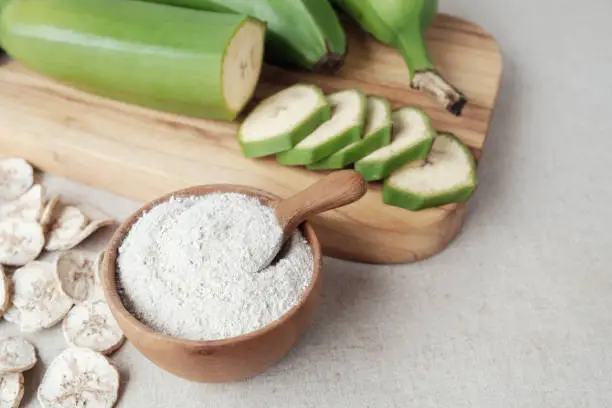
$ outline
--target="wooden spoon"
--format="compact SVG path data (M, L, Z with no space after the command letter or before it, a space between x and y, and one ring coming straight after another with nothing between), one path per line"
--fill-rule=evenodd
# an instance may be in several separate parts
M271 204L274 209L283 233L277 242L271 243L271 250L269 258L259 270L263 269L271 264L283 246L292 236L301 223L312 216L326 211L344 206L356 201L365 195L367 191L367 184L359 172L351 170L340 170L332 173L289 198L277 201Z

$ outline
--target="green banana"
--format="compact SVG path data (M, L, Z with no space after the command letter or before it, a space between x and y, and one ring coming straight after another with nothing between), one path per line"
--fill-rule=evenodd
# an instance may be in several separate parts
M2 11L7 4L8 4L9 0L0 0L0 16L2 12ZM0 51L2 51L1 45L2 47L2 41L0 37Z
M3 47L10 56L32 70L79 89L109 98L172 113L215 119L234 120L251 98L258 82L264 53L265 25L260 21L245 15L221 14L129 0L16 0L8 3L0 18L0 31Z
M438 9L438 0L430 0L424 2L424 8L421 17L422 26L424 30L429 27L432 23L434 18L437 13Z
M246 14L266 22L268 27L266 50L266 60L281 65L293 65L310 71L331 73L337 70L342 66L347 50L347 41L346 36L334 9L328 0L144 0L147 1L217 12Z
M4 7L8 4L9 0L0 0L0 15Z
M445 106L448 111L459 117L467 101L466 97L440 75L430 57L426 45L424 32L431 23L437 11L437 0L332 0L332 2L354 19L363 29L371 34L378 40L399 50L407 64L411 75L411 87L433 94L439 102Z

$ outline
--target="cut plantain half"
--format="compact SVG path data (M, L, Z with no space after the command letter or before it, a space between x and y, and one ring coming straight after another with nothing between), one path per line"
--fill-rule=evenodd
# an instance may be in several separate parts
M427 114L419 109L411 107L404 107L392 113L393 124L392 139L390 144L379 149L355 163L355 170L362 174L366 181L383 180L395 170L410 162L425 158L430 150L436 133Z
M383 98L375 96L369 96L367 99L367 115L365 131L362 139L343 148L337 152L318 162L308 165L309 170L322 170L341 169L357 161L384 146L388 145L391 140L392 119L391 116L392 113L391 106L387 100Z
M298 84L281 91L263 100L243 121L238 131L238 138L243 155L247 157L261 157L289 150L311 133L323 123L331 118L331 106L321 89L314 85Z
M352 143L360 140L364 130L366 114L366 96L357 89L351 89L331 94L327 98L332 107L332 117L300 142L293 149L277 154L277 161L284 165L306 165L314 163L327 157Z
M465 145L455 136L449 133L441 133L434 140L431 152L425 160L420 161L409 164L394 172L385 182L383 189L383 200L385 204L401 207L413 211L453 203L467 201L477 187L477 178L474 158L469 148Z

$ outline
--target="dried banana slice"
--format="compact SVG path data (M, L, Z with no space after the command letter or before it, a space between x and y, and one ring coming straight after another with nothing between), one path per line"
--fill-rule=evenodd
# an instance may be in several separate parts
M114 222L114 220L107 214L95 207L87 204L78 204L74 205L85 214L90 220L99 221Z
M74 206L64 206L59 211L52 219L53 219L49 227L49 232L45 248L47 251L65 250L69 249L71 242L79 235L89 222L88 218L81 210Z
M82 303L74 307L68 314L64 320L63 325L63 330L65 338L70 346L88 348L101 353L108 355L115 351L120 347L124 340L123 333L114 318L107 303L103 300L99 299Z
M24 395L24 378L22 373L8 373L4 374L0 374L0 407L5 408L18 408Z
M44 408L84 407L91 408L110 408L114 406L117 400L119 384L119 374L115 367L102 354L86 348L68 348L55 358L44 375L42 382L38 390L38 398L40 405Z
M10 281L6 274L1 264L0 267L0 318L9 307L10 305Z
M73 247L79 244L101 228L117 224L117 221L108 215L93 206L82 204L77 206L91 221L73 241L71 244Z
M50 233L48 239L45 249L52 251L60 250L65 251L75 247L99 229L108 226L116 224L116 221L92 206L84 205L68 206L63 208L50 229Z
M0 263L7 265L20 266L36 259L44 247L45 239L42 227L37 221L23 221L19 219L10 218L0 221Z
M11 307L4 313L3 317L6 321L14 324L19 325L20 319L20 315L19 310L13 307Z
M58 258L56 264L56 270L63 292L70 297L77 303L92 299L96 294L96 283L98 279L96 278L98 265L98 254L91 252L71 250L61 253Z
M27 191L33 184L33 167L26 161L19 158L2 158L0 161L0 201L10 201L16 199Z
M0 373L10 373L23 372L29 370L36 365L37 361L36 351L33 345L22 337L8 337L6 338L0 339Z
M96 273L94 276L95 276L96 284L100 286L101 287L102 285L101 280L101 276L105 252L104 250L98 253L96 257L95 265L95 269Z
M51 327L61 320L68 312L73 304L73 300L64 294L56 277L54 265L50 263L38 261L34 261L15 271L12 278L13 290L13 306L5 316L5 319L19 325L21 332L32 332Z
M112 219L107 219L105 220L95 220L89 223L78 235L74 237L72 241L63 249L66 250L74 248L98 230L104 227L115 225L116 221Z
M43 228L45 233L48 231L52 224L56 208L59 203L59 196L54 196L52 199L45 203L44 208L40 215L39 222Z
M94 292L93 299L104 299L105 297L102 284L101 277L103 261L105 252L101 251L96 258L94 270L95 271L94 276L95 285L94 286Z
M14 200L2 203L0 206L0 219L14 218L31 221L37 221L43 210L44 194L45 192L43 187L39 184L34 184L25 194Z

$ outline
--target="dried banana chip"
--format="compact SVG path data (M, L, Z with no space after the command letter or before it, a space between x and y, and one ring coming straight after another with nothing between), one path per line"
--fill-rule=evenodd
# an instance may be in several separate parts
M101 279L102 268L104 255L104 251L101 251L96 257L95 266L95 271L94 278L95 282L93 299L105 299L103 287Z
M55 358L44 375L42 382L38 390L38 398L40 405L44 408L84 407L91 408L110 408L114 406L117 400L119 384L119 374L115 367L102 354L86 348L68 348Z
M73 304L73 300L64 294L56 277L54 265L50 263L38 261L34 261L15 271L12 278L13 294L12 307L4 318L19 325L21 332L32 332L51 327L61 320L68 312Z
M90 220L97 221L114 221L112 217L95 207L88 204L78 204L74 205L85 214Z
M99 299L82 303L74 307L68 314L64 320L63 325L63 330L65 338L69 345L76 347L81 347L88 348L107 355L117 350L123 342L124 338L123 334L121 330L113 316L107 303L103 300Z
M95 275L94 275L96 283L100 288L102 287L101 278L103 263L104 259L105 251L101 251L97 254L95 264Z
M73 206L64 206L59 211L57 215L53 216L53 220L50 224L49 231L46 244L45 249L49 251L64 250L70 249L70 245L77 236L82 233L83 229L88 225L89 220L85 214L79 209Z
M20 319L20 314L19 310L13 307L9 307L9 309L5 311L4 315L2 316L6 321L14 324L19 325Z
M8 373L4 374L0 374L0 407L5 408L18 408L24 395L24 378L22 373Z
M111 219L106 220L95 220L89 223L68 245L65 249L69 249L74 248L98 230L104 227L115 225L116 221Z
M56 263L56 270L63 292L70 297L77 303L93 299L97 292L96 287L97 282L98 254L91 252L73 250L62 252L59 256Z
M38 221L43 209L44 195L44 188L38 184L34 184L27 192L16 199L11 201L5 202L0 205L0 219L13 218L17 218L23 220L34 221Z
M37 258L44 246L45 239L41 225L35 221L23 221L19 219L10 218L0 221L0 263L7 265L18 266L24 265L29 262Z
M36 365L37 361L36 351L33 345L22 337L8 337L0 339L0 373L10 373L23 372L29 370Z
M19 158L2 158L0 161L0 201L10 201L16 199L27 191L33 184L33 167L26 161Z
M75 239L71 244L73 247L79 244L99 229L117 224L117 221L95 207L85 204L76 205L91 221Z
M39 218L39 222L43 228L45 234L51 226L54 218L55 211L59 203L59 196L54 196L52 199L45 203L44 208Z
M10 305L10 280L7 276L1 264L0 267L0 318L9 307Z

